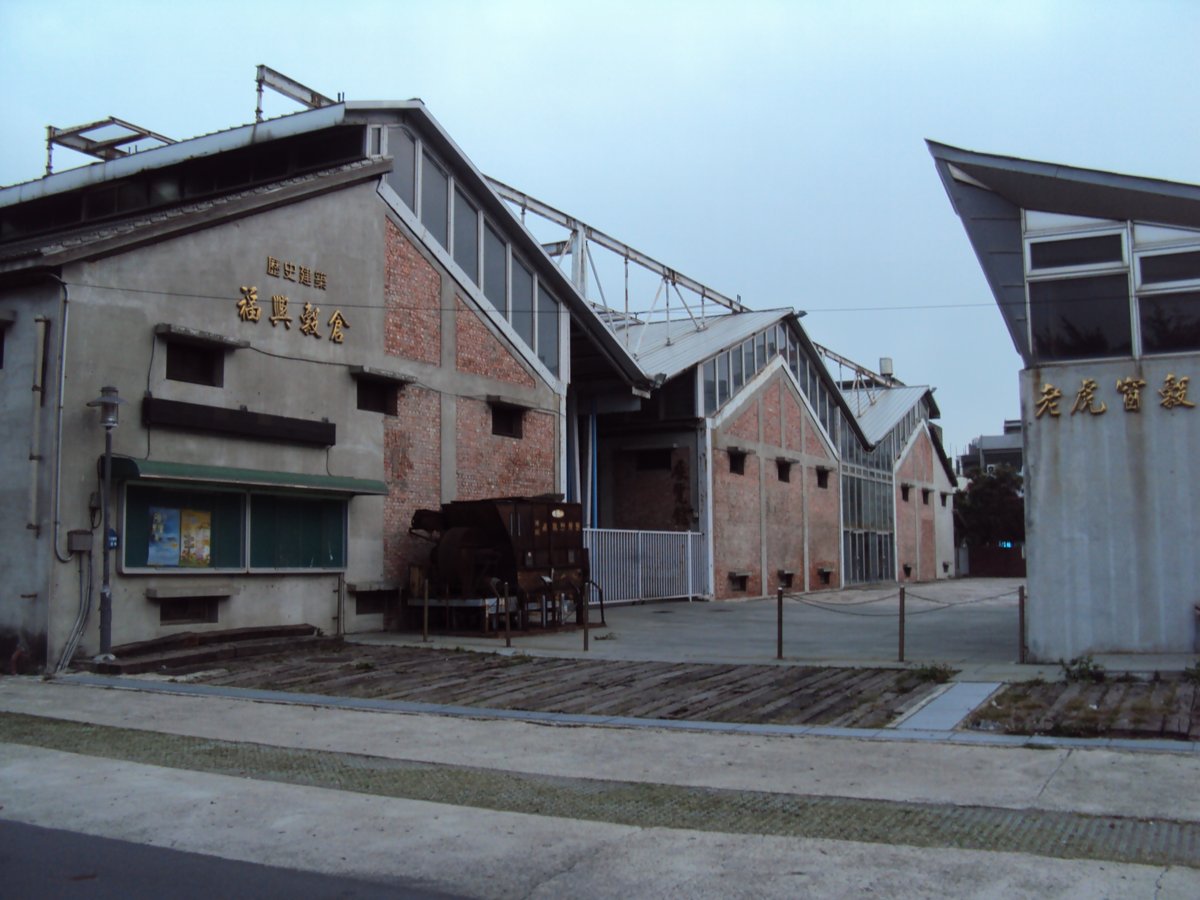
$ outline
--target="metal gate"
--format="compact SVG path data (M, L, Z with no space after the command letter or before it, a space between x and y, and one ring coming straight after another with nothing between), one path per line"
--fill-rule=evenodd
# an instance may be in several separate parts
M605 603L711 596L706 542L700 532L635 531L610 529L584 529L584 543L590 554L591 577L603 590ZM592 595L592 604L598 603L598 596Z

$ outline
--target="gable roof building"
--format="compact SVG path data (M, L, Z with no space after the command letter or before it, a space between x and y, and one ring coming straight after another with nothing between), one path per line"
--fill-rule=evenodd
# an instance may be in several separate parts
M420 101L326 103L293 115L176 142L148 132L161 146L129 154L115 144L87 143L103 160L0 189L0 430L6 478L0 490L0 561L11 593L0 599L0 656L18 646L45 665L178 631L305 623L332 633L382 628L384 599L413 592L429 566L429 549L410 529L414 514L455 500L555 494L583 504L591 528L653 530L687 535L688 581L673 595L742 596L898 577L892 455L882 460L792 309L753 312L725 297L726 315L688 314L671 322L599 308L567 274L512 208L512 191L483 176ZM92 405L102 388L124 401L117 426L108 428L115 462L106 488L101 458L107 430ZM112 620L95 640L95 583ZM871 470L872 489L860 489L853 466ZM871 510L846 526L843 509Z

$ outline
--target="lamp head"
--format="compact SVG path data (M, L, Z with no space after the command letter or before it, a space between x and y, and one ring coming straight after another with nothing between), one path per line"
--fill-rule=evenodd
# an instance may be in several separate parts
M101 390L100 397L87 403L87 407L100 407L101 423L106 429L116 427L119 419L118 408L126 402L118 396L118 389L114 386L103 386Z

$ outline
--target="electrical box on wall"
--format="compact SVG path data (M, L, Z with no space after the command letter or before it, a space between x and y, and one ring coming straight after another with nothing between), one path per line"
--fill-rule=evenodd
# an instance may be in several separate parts
M68 553L86 553L91 551L92 543L92 535L90 531L86 530L72 530L68 532Z

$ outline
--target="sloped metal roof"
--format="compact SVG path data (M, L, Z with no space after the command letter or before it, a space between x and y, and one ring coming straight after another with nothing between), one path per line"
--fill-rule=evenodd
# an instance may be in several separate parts
M303 111L256 123L243 125L166 145L145 150L114 160L93 163L9 186L0 186L0 207L24 202L176 164L189 159L214 155L258 143L262 143L342 124L345 118L345 103L323 108Z
M243 203L270 202L275 196L287 191L303 191L306 187L319 188L331 179L338 179L340 183L357 178L367 179L379 174L382 165L376 160L359 160L342 165L287 178L265 184L147 213L143 211L123 219L110 220L99 224L87 224L68 230L60 230L0 246L0 272L19 264L30 265L60 264L67 259L84 256L97 245L133 238L144 230L169 231L172 226L187 227L191 218L201 213L216 213Z
M870 390L843 389L842 393L850 410L870 443L876 445L918 404L933 391L929 386L900 386Z
M1025 299L1021 211L1025 209L1096 218L1125 219L1194 228L1200 227L1200 186L969 151L931 141L926 141L947 194L966 231L1016 348L1027 366L1032 364Z
M670 322L636 323L614 323L619 342L649 375L661 374L670 379L728 347L732 347L771 325L797 315L791 308L707 316L694 321L687 317Z

